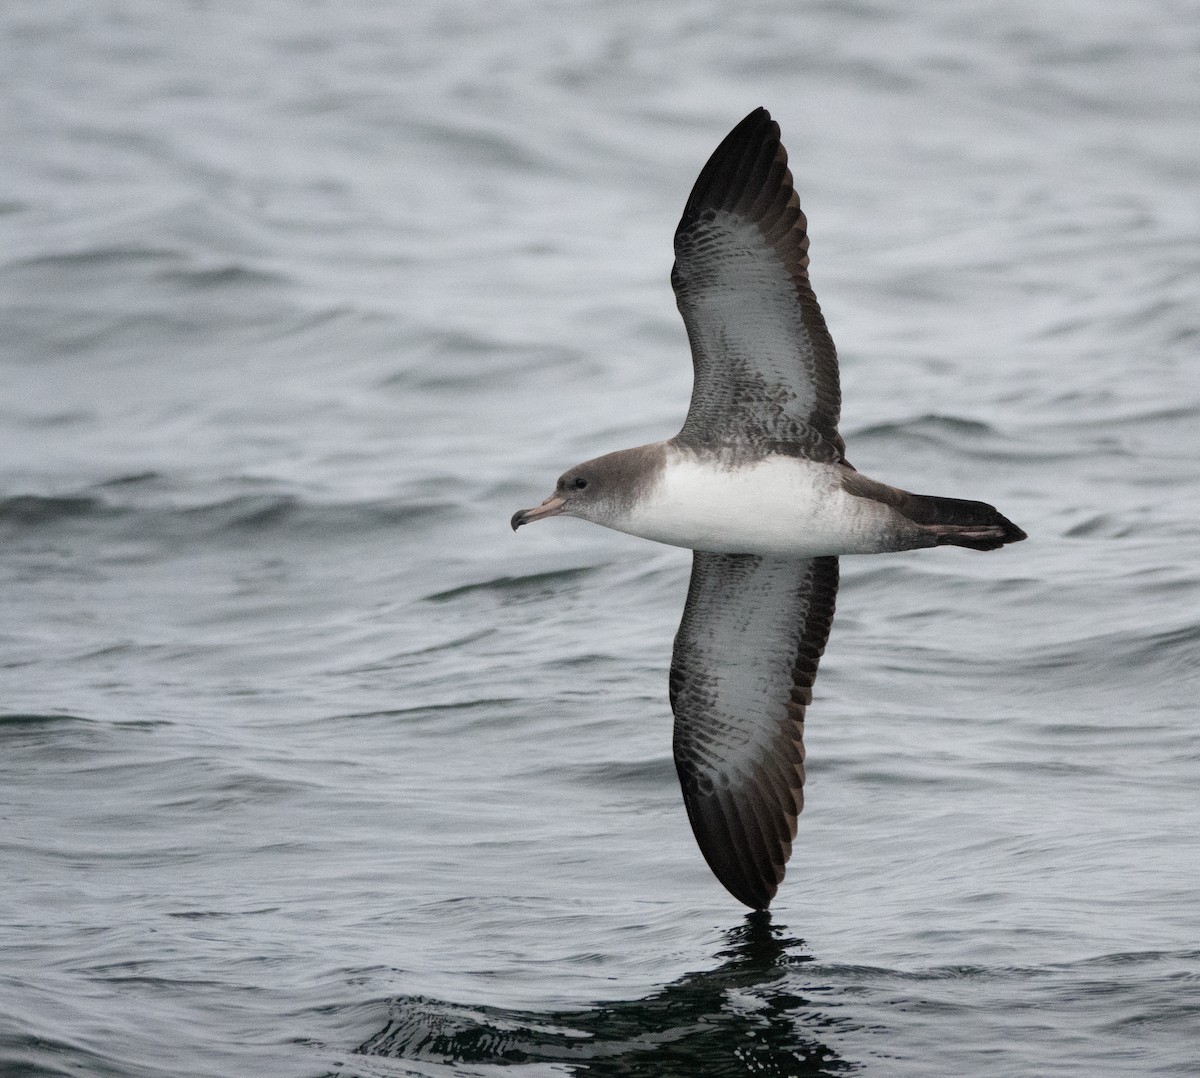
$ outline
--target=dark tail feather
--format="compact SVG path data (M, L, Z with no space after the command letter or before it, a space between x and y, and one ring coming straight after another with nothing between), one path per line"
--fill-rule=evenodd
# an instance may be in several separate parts
M991 550L1026 539L1026 533L990 505L979 501L907 494L899 508L900 512L915 523L925 526L936 536L936 545L954 545L979 550Z

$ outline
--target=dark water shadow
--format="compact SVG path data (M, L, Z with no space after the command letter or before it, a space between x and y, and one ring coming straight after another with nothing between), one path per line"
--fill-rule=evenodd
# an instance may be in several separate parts
M555 1012L538 1012L454 1005L417 997L394 999L386 1026L356 1049L355 1054L435 1065L427 1073L456 1073L458 1067L510 1065L556 1064L562 1073L599 1078L683 1078L761 1075L801 1077L851 1074L860 1069L829 1047L824 1038L849 1024L825 1014L800 992L797 968L812 960L800 940L788 939L766 913L749 915L744 923L728 932L717 969L689 974L643 998ZM349 1062L337 1075L347 1078L355 1071Z

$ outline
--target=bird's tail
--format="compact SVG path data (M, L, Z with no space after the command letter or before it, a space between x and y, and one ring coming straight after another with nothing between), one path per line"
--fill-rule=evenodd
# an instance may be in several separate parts
M898 509L904 516L927 529L936 539L935 545L954 545L979 550L991 550L1026 539L1026 533L989 504L977 501L942 497L908 494Z

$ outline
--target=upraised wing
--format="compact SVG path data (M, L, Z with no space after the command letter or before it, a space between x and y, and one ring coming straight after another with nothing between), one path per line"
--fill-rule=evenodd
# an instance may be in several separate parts
M671 280L691 344L696 378L687 419L675 442L683 445L759 454L765 449L825 462L842 461L845 446L838 432L840 392L836 352L809 282L806 220L795 192L777 125L761 107L750 114L722 141L696 180L675 235L676 260Z
M688 599L676 639L670 677L670 697L675 716L674 754L688 815L700 848L716 876L736 898L755 909L766 909L783 878L803 801L804 764L803 723L819 661L830 632L838 583L838 558L796 559L696 552Z

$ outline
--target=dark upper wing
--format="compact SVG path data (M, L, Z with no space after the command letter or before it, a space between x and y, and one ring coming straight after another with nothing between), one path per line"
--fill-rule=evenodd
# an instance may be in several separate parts
M842 460L845 447L836 429L841 406L836 352L808 279L808 236L777 125L761 107L745 118L720 144L696 180L675 235L676 260L671 280L689 337L696 374L688 417L676 441L685 445L761 452L762 448L828 462Z
M722 884L739 900L755 909L767 908L783 878L803 801L803 724L805 710L831 625L838 582L838 558L796 559L696 552L688 599L676 639L670 677L670 695L675 718L674 753L689 818L703 855Z

